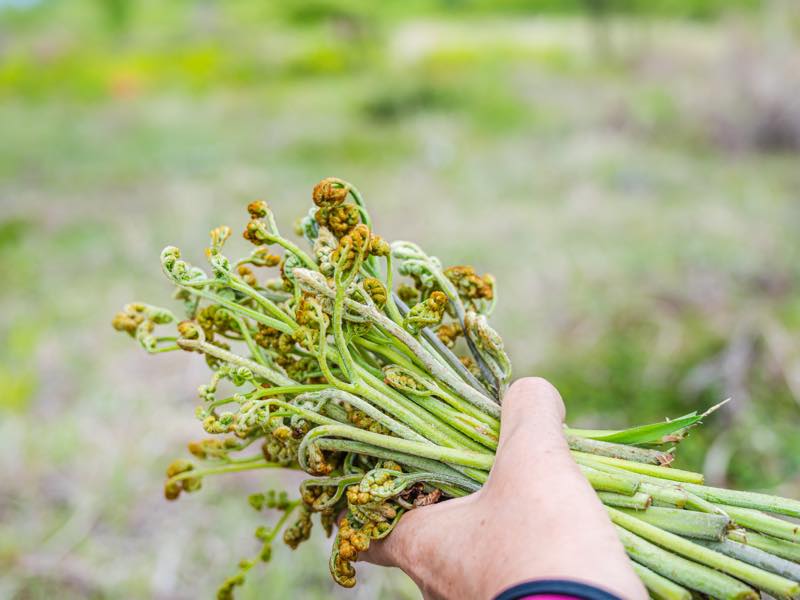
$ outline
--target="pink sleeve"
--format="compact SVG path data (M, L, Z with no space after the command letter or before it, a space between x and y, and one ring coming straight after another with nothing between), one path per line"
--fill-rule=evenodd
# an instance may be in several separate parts
M577 600L575 597L562 595L545 594L543 595L532 595L519 599L522 600Z

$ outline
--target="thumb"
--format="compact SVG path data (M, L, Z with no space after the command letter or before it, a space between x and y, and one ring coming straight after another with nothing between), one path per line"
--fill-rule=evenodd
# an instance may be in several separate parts
M561 396L554 386L544 379L537 377L528 377L515 381L504 396L501 419L500 446L504 446L519 431L531 439L545 442L564 438L562 429L565 413L565 409Z
M490 475L490 484L500 485L507 479L517 482L522 466L529 474L535 465L547 462L545 458L569 457L568 449L563 431L565 408L559 392L546 379L535 377L518 379L509 389L503 399L500 436L496 459Z

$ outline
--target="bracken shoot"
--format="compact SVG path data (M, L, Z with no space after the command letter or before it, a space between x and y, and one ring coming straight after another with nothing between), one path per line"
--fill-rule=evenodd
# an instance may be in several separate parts
M182 350L203 355L212 375L199 389L196 415L209 437L188 444L194 462L180 458L167 467L164 494L169 501L200 489L206 476L274 467L301 470L313 476L302 483L297 500L271 490L248 498L255 511L277 511L275 526L257 528L256 537L262 546L219 589L218 598L230 598L255 563L269 561L276 536L293 549L309 537L315 518L334 540L329 565L333 578L344 587L356 585L355 560L373 541L388 536L406 511L474 492L486 481L498 443L500 403L512 374L501 336L488 324L497 296L494 279L467 266L443 267L440 261L409 241L389 243L373 232L371 220L357 189L343 180L327 177L313 188L314 205L296 228L310 246L308 253L281 234L269 206L261 200L250 204L243 236L255 246L249 256L233 261L222 252L232 230L225 226L213 229L207 254L211 273L182 261L180 249L168 247L160 254L163 271L176 288L175 298L183 304L183 320L168 310L141 303L128 304L113 320L114 327L131 335L151 354ZM776 598L800 598L800 528L777 514L800 519L799 501L761 494L706 487L700 474L672 468L675 446L708 412L621 431L565 430L573 456L606 507L637 573L655 598L690 599L694 592L717 598L758 598L758 589ZM220 398L218 386L225 379L237 392ZM276 277L265 279L262 270L278 268Z

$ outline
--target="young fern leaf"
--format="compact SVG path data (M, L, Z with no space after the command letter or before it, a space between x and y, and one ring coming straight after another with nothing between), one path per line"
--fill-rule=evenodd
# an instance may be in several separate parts
M683 438L689 429L701 423L704 418L719 409L731 399L726 399L702 413L693 412L678 418L659 423L655 423L616 431L573 429L568 430L571 434L599 441L636 445L655 445L678 442Z

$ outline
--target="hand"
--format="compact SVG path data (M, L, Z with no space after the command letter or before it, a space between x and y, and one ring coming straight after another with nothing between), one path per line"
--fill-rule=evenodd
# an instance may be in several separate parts
M379 565L399 567L413 579L427 598L489 599L515 584L538 579L569 579L595 585L628 600L647 599L647 593L632 568L603 506L571 457L563 432L564 406L558 391L543 378L525 378L514 383L504 398L499 448L488 482L475 494L407 512L387 539L374 543L361 558Z

